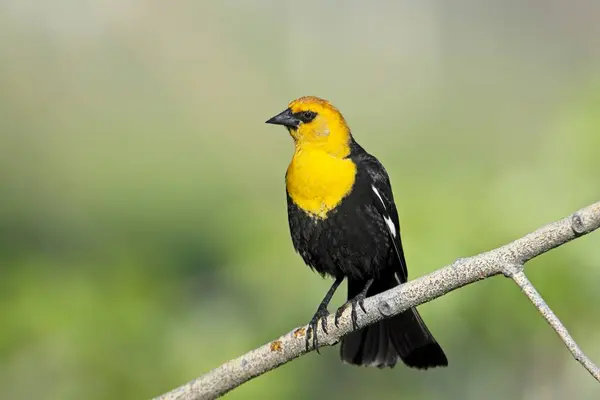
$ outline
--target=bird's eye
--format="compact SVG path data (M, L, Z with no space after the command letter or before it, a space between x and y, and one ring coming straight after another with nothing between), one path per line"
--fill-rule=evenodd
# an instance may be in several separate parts
M309 122L313 120L316 116L317 115L315 112L311 111L305 111L301 112L301 118L303 122Z

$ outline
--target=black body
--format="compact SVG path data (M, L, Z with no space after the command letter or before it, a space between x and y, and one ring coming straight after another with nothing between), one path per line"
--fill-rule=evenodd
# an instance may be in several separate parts
M326 219L316 219L297 207L288 194L288 212L291 234L294 247L308 265L320 274L348 280L348 298L351 299L360 294L369 279L375 279L367 293L367 298L407 281L407 270L400 235L400 225L388 175L381 163L351 138L351 152L348 157L357 165L355 182L351 191L336 208L328 213ZM401 314L351 333L341 340L341 358L348 363L360 365L372 365L380 367L394 366L400 357L409 367L424 368L447 365L446 356L425 325L415 309L411 309ZM391 230L384 218L391 219L396 232Z

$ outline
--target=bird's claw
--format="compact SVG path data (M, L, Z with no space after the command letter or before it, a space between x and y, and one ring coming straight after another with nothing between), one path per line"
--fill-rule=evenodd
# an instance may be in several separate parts
M345 303L345 304L338 308L335 314L334 323L336 327L339 327L339 319L345 310L348 304L349 303Z
M312 343L313 347L319 354L318 343L318 329L319 321L321 321L322 330L326 334L328 334L327 323L327 317L330 315L326 307L319 307L318 309L309 323L306 334L306 349L308 352L310 345L310 340L312 336Z
M360 299L359 298L358 303L364 314L365 313L366 315L366 310L364 306L364 301L365 297L363 296L364 297Z
M336 312L334 322L337 328L339 325L339 319L345 310L350 304L351 308L351 317L353 328L355 331L358 327L357 319L358 321L357 310L357 305L361 308L364 313L366 313L366 310L364 306L364 301L366 297L365 293L361 293L349 300L339 308Z

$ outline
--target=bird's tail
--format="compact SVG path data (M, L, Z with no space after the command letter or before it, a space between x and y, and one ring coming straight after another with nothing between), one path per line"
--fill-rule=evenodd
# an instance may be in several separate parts
M357 365L374 366L381 368L393 367L400 358L407 366L420 369L425 369L440 366L447 366L448 362L445 354L424 323L416 309L412 308L402 313L351 333L344 337L341 342L341 359L348 363ZM369 297L389 289L397 285L395 278L387 279L382 276L379 280L375 280L367 293ZM348 298L350 299L360 293L364 286L364 282L360 281L348 280Z

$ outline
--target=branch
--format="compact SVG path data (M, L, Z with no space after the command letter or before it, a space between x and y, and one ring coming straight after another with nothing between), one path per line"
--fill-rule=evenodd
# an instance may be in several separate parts
M533 258L570 241L600 228L600 202L596 202L559 221L547 225L523 237L496 249L471 257L456 260L453 264L379 294L366 299L364 303L366 314L359 313L358 322L359 329L434 299L473 282L500 274L510 277L518 284L540 312L555 330L576 359L600 382L600 370L581 351L562 324L535 290L522 271L523 265ZM305 348L306 325L292 331L262 346L224 364L178 388L159 397L154 400L195 400L216 398L252 379L284 364L313 350ZM348 312L344 313L337 328L334 323L332 315L328 317L328 335L319 332L319 344L332 346L353 329Z
M600 370L582 351L562 323L549 307L522 271L519 271L512 276L512 278L534 305L550 325L557 333L573 356L594 378L600 382Z

